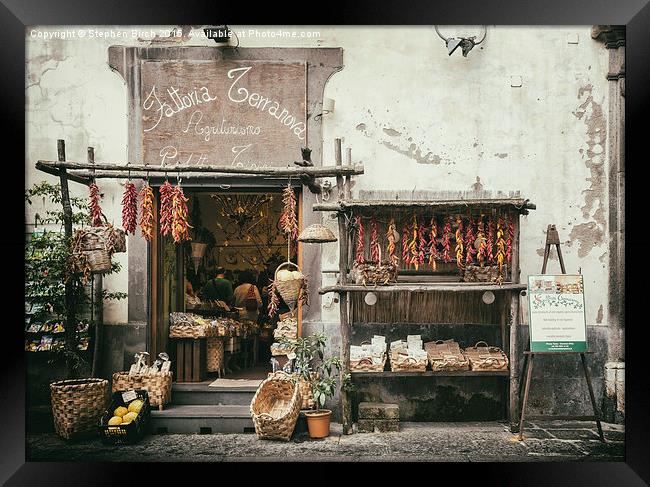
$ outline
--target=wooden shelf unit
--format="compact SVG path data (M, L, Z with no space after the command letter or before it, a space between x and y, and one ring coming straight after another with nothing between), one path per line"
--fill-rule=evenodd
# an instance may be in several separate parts
M508 377L510 374L508 370L502 371L455 371L435 372L431 371L419 372L394 372L390 371L376 372L351 372L353 377L377 377L381 378L402 377L463 377L496 376Z

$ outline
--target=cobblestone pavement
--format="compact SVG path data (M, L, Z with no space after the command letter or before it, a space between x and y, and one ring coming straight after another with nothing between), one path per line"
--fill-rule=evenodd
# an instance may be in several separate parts
M228 434L188 435L170 434L145 436L137 445L104 446L98 438L68 443L52 434L28 435L26 442L27 461L128 461L135 462L158 461L193 461L198 462L231 461L455 461L463 462L484 461L624 461L624 429L623 425L603 424L606 443L600 443L594 422L547 421L527 423L524 440L520 442L504 423L402 423L398 433L360 433L352 435L341 435L341 424L332 424L330 437L322 440L311 440L304 435L287 442L259 440L255 434Z

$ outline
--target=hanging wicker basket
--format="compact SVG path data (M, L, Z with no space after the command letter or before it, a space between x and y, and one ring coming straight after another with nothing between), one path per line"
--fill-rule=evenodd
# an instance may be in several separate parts
M76 230L74 235L72 253L75 271L83 273L87 270L94 274L103 274L111 270L111 253L110 253L105 234L104 227L93 227Z
M250 410L256 433L260 439L277 439L286 441L290 439L296 424L302 402L298 384L292 377L286 374L276 372L261 383L252 400Z
M106 407L108 398L108 380L93 378L82 379L57 381L50 384L52 409L56 433L64 439L70 439L76 436L96 431L100 419Z
M321 224L316 223L311 225L304 229L300 234L298 238L299 241L307 243L322 243L333 242L337 241L337 238L330 229L326 227Z
M292 312L294 310L299 299L301 290L304 284L304 276L297 279L278 281L278 271L284 267L293 266L299 272L301 272L299 267L295 264L289 261L287 261L279 265L275 272L275 279L274 277L275 288Z

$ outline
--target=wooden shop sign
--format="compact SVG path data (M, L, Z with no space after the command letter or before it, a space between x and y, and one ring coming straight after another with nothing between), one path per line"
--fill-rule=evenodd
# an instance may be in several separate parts
M141 128L144 163L172 167L177 164L194 165L232 165L238 167L289 167L300 157L300 147L307 147L306 90L306 64L258 61L193 61L143 61L141 69Z
M586 352L587 346L583 275L529 275L528 280L530 347L530 352Z

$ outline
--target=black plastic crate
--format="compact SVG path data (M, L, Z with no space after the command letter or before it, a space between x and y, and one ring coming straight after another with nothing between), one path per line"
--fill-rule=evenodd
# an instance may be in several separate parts
M99 431L103 444L131 444L136 443L141 440L147 430L151 414L148 392L145 389L135 390L137 398L143 401L143 405L138 415L135 420L125 425L108 426L108 422L113 415L116 408L120 406L129 407L123 400L123 394L128 391L117 391L113 393L109 406L100 419Z

